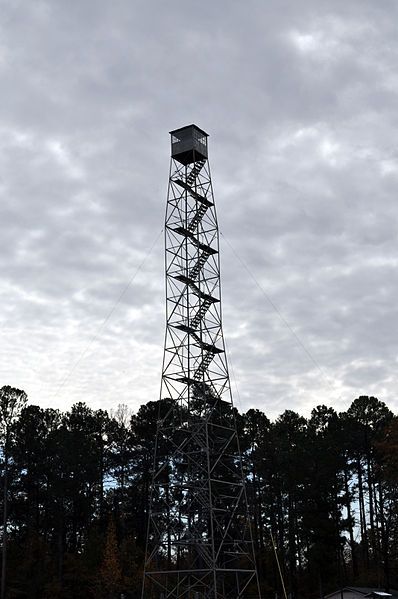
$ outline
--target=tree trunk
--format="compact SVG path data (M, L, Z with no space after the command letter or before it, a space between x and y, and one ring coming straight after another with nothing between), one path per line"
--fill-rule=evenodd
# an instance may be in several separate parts
M377 539L375 527L375 513L374 498L373 479L371 465L371 460L370 451L371 450L367 449L366 454L366 473L368 490L369 506L369 518L370 530L371 534L370 545L372 553L372 560L378 564L377 547Z
M58 507L59 511L58 518L58 525L57 548L57 559L58 581L61 588L63 587L63 571L64 549L64 512L63 500L59 498Z
M360 524L362 541L364 553L364 557L365 567L368 572L369 570L369 550L367 530L367 526L365 506L364 499L363 484L362 475L362 469L359 456L357 459L358 484L359 496L360 520Z
M104 464L104 444L103 439L101 434L99 439L100 447L100 466L99 470L100 470L99 474L100 478L100 489L99 506L99 510L100 518L102 519L104 511L104 473L105 469Z
M390 587L390 566L388 546L388 536L386 533L385 519L384 506L384 500L382 490L382 483L380 479L379 482L378 488L379 494L379 505L380 517L381 539L381 550L383 565L383 571L384 577L383 586L387 591Z
M4 478L3 501L3 534L2 557L2 573L1 577L0 598L5 599L6 572L7 562L7 539L8 530L7 532L8 510L8 435L7 435L5 444L4 453Z
M344 481L346 500L346 504L348 523L348 528L350 543L351 551L352 571L354 579L358 576L358 569L357 558L355 548L354 534L352 522L352 517L350 496L348 480L348 476L346 468L344 468Z
M294 501L292 497L292 493L289 491L288 506L288 540L289 562L289 573L290 593L293 598L297 598L297 586L296 563L296 540L294 505Z

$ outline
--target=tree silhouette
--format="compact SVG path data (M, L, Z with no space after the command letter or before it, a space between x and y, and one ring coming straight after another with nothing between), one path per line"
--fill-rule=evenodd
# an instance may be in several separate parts
M2 569L0 591L0 598L4 599L6 590L7 552L8 532L7 528L8 524L8 497L9 475L9 458L12 428L15 421L18 417L27 400L27 396L25 392L9 386L3 386L0 390L0 438L3 456L3 516L2 555Z
M64 412L26 404L26 393L4 386L0 391L0 473L2 486L3 540L3 599L17 597L33 599L102 599L124 595L128 599L140 598L153 453L158 420L167 416L173 427L175 407L171 399L146 403L133 415L125 407L110 413L93 410L81 401ZM398 420L383 402L371 397L363 396L354 400L346 412L338 415L332 407L317 405L308 419L288 409L272 423L261 410L250 410L245 414L236 413L246 486L264 599L283 593L270 532L274 540L287 591L291 598L312 599L346 584L392 587L398 586ZM173 456L166 436L159 440L165 476L179 477L185 465ZM208 403L217 418L233 417L215 397L207 395ZM184 511L184 501L170 490L169 504ZM204 409L198 396L191 409Z

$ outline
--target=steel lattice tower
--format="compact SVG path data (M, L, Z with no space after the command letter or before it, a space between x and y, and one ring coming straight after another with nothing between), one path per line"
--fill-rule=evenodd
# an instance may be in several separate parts
M171 162L165 228L166 262L166 330L159 419L155 450L142 599L233 599L259 596L259 590L243 475L222 330L220 294L219 235L207 154L207 134L194 124L171 132Z

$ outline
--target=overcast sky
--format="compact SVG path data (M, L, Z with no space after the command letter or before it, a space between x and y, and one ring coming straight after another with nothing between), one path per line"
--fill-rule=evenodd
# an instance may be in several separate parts
M82 399L94 408L111 408L125 402L135 411L142 402L158 399L164 335L163 227L169 168L169 130L194 122L209 133L209 156L220 228L224 331L229 354L234 402L241 411L256 406L274 418L288 408L306 415L320 402L344 411L358 395L375 395L397 412L398 230L398 2L394 0L222 0L218 1L134 0L0 0L0 222L0 384L25 389L32 403L64 409Z

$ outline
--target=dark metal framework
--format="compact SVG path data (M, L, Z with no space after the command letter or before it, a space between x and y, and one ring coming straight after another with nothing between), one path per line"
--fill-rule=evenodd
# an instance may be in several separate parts
M171 163L165 229L166 261L166 330L159 419L156 439L142 599L233 599L259 596L259 590L243 475L222 330L220 292L219 237L209 165L207 159L207 134L194 125L171 132Z

